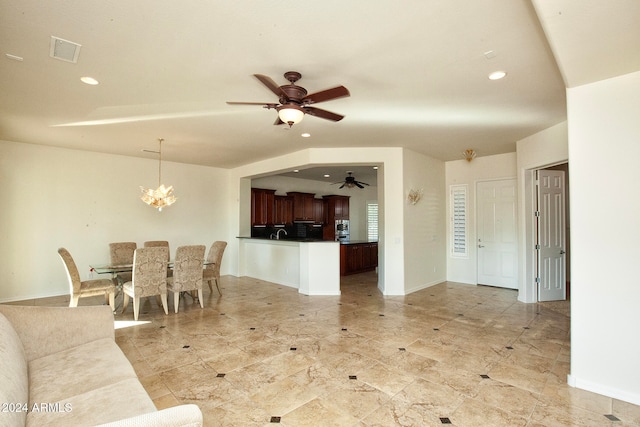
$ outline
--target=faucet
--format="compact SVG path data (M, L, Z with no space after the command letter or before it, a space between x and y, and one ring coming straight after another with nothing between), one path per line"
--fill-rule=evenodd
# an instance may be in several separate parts
M288 234L286 230L283 228L280 229L279 228L276 234L276 239L279 240L280 238L280 232L283 231L286 237L287 233Z

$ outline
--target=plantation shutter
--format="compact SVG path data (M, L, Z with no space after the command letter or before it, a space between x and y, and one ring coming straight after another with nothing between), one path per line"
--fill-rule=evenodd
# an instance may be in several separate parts
M378 241L378 205L377 201L368 201L366 206L367 218L367 239L373 241Z
M451 197L452 227L451 244L452 256L467 256L468 252L467 225L467 185L451 186Z

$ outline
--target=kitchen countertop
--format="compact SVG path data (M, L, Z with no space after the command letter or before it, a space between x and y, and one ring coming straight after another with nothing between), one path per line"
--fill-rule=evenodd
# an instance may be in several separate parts
M378 241L376 240L371 240L373 241L367 240L351 240L349 241L340 241L340 244L345 245L368 244L366 243L378 243Z
M307 238L299 238L291 237L293 238L271 239L263 237L256 237L238 236L237 239L246 239L267 241L284 242L335 242L334 240L330 240ZM351 245L373 243L378 243L378 240L369 241L371 240L351 240L349 241L338 241L342 245Z
M272 239L264 237L255 237L239 236L236 238L240 239L259 240L263 241L284 242L334 242L328 240L308 238L298 238L294 237L290 238Z

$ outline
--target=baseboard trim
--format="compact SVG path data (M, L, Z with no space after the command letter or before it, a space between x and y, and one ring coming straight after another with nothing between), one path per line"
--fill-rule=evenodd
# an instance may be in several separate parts
M640 405L640 395L636 393L631 393L604 385L590 381L581 379L572 375L567 375L567 381L568 385L575 388L581 389L619 400L627 402L636 405Z
M439 279L434 281L416 286L409 289L406 289L405 294L406 295L437 285L446 281L445 279Z

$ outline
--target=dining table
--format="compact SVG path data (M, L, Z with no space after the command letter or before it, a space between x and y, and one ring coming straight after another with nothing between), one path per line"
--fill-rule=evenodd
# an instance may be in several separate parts
M120 296L122 293L122 289L123 281L118 277L118 273L129 273L133 271L133 264L89 264L90 272L100 274L111 274L111 277L116 286L118 291L116 296ZM203 267L209 265L214 265L215 261L209 261L205 259L203 262ZM197 296L185 292L181 292L181 295L189 295L197 302ZM173 269L174 262L170 261L166 264L169 269ZM116 305L118 306L122 303L116 300ZM117 307L114 312L117 311Z
M90 272L94 272L98 274L108 274L117 275L117 273L132 272L133 270L133 264L89 264ZM216 263L212 261L203 260L203 266L212 265ZM174 261L169 261L167 264L168 268L173 268Z

